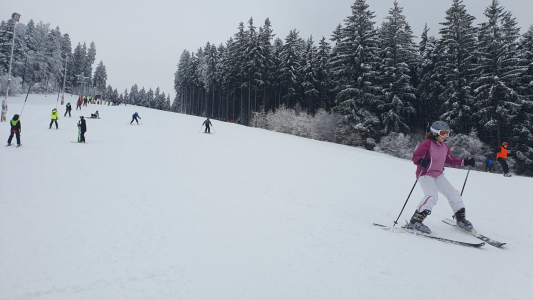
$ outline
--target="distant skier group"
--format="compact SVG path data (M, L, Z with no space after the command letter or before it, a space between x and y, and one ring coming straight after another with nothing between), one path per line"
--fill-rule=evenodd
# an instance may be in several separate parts
M11 123L10 132L6 147L11 145L13 138L16 138L17 143L17 147L21 146L21 127L20 116L19 114L15 114L10 122ZM84 116L80 116L80 120L77 124L78 128L78 138L77 142L81 143L85 143L85 134L87 130L86 120ZM97 100L93 100L92 96L81 97L80 96L76 103L76 110L81 110L82 105L87 107L87 103L96 104ZM51 120L49 126L50 130L54 124L57 130L59 126L58 122L59 118L59 114L57 108L53 108L51 115ZM67 114L71 117L72 106L70 102L68 102L65 107L66 109L64 115L65 118ZM132 117L131 124L135 121L139 124L139 119L142 119L136 111ZM98 109L95 113L91 113L90 119L100 119L100 115ZM112 105L119 105L120 101L115 100Z

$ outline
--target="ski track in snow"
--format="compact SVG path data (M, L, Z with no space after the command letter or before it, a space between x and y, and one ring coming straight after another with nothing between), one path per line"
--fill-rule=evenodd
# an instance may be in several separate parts
M64 105L59 107L59 130L48 129L51 111L56 105L57 96L30 95L21 117L23 147L1 147L0 198L0 299L397 299L412 299L422 295L431 299L528 299L533 292L532 224L530 214L533 206L528 188L533 179L517 176L510 178L474 171L470 172L464 195L467 217L480 233L507 244L501 249L486 245L480 249L468 248L375 228L372 223L391 225L396 218L415 180L415 166L408 161L361 149L307 139L213 120L214 134L206 135L200 128L204 118L131 106L91 105L72 111L72 118L64 117ZM443 196L425 223L441 237L474 243L480 241L440 221L453 215ZM101 120L87 120L86 145L75 144L79 115L89 116L98 109ZM456 189L461 190L467 170L447 168L446 176ZM422 196L421 189L417 185L399 222L409 219ZM25 96L8 98L8 119L21 111ZM9 122L1 122L0 139L8 140ZM143 125L128 125L135 110L141 115ZM66 95L66 99L75 104L75 96Z

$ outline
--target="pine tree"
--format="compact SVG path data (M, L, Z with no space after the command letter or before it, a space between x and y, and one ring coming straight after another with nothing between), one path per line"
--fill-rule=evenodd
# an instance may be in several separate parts
M129 103L133 105L138 105L139 103L139 92L137 84L134 84L130 90L129 99Z
M3 21L0 25L0 73L7 73L9 69L9 63L11 55L11 51L13 42L12 42L15 23L13 19L9 19L7 22Z
M291 30L288 36L286 37L281 54L281 90L284 94L283 99L287 107L291 108L302 101L301 80L301 75L300 73L303 61L302 57L305 43L299 36L299 32L295 30Z
M486 140L491 146L501 145L502 139L509 140L515 117L520 110L523 100L517 89L517 83L520 75L527 71L520 58L517 50L519 34L519 30L516 26L516 22L509 12L504 10L497 0L493 0L490 6L486 8L484 13L488 20L480 25L478 54L479 60L478 77L476 77L476 114L486 136Z
M474 98L472 94L472 84L475 74L475 58L474 56L476 48L475 29L472 24L475 18L468 14L462 0L453 0L452 6L446 12L445 22L441 23L444 27L439 30L441 37L440 43L442 44L444 52L443 61L439 63L439 73L443 74L446 84L445 89L439 96L444 105L446 112L440 117L446 121L459 133L468 133L474 124L474 120L472 116L474 112Z
M378 111L379 99L375 96L380 93L380 88L373 85L377 75L377 52L379 42L373 19L376 15L369 10L365 0L356 0L352 7L352 15L346 18L339 39L338 43L333 49L334 55L331 60L332 68L332 75L335 87L337 105L336 109L353 128L361 132L365 140L365 145L372 149L376 144L374 139L380 128L380 121L377 115Z
M302 74L302 88L304 96L303 104L306 109L307 113L314 113L318 109L319 85L317 73L318 64L317 59L317 48L314 44L312 37L311 37L306 41L302 59L302 67L299 74Z
M107 75L106 68L102 61L101 60L96 69L94 73L94 74L92 83L96 89L97 93L104 91L106 86L107 79Z
M330 92L331 88L331 80L330 76L331 72L330 68L329 59L331 52L331 47L324 36L323 38L320 40L316 55L316 60L317 64L316 71L316 79L319 85L318 88L318 108L324 109L327 111L334 106L333 98Z
M414 69L413 63L417 57L412 32L405 19L405 16L402 14L403 8L399 7L397 1L394 1L394 7L389 10L389 14L384 22L380 31L380 36L381 46L379 55L382 60L380 67L381 69L381 82L383 89L382 103L379 108L383 111L381 115L383 127L382 135L386 135L392 132L401 132L405 133L409 131L409 127L407 121L415 112L413 105L416 99L415 90L411 83L411 69Z
M419 48L420 63L417 68L418 78L420 78L420 82L417 87L419 95L417 103L415 107L417 110L417 127L420 129L427 127L427 124L436 120L444 113L442 106L443 101L438 96L443 93L445 87L445 83L443 79L443 75L438 72L438 65L443 59L443 52L442 47L440 47L436 38L432 36L428 36L429 29L426 24L421 37Z
M95 43L91 42L90 46L87 52L85 59L84 69L83 71L86 77L92 77L92 66L94 63L96 55L96 50Z

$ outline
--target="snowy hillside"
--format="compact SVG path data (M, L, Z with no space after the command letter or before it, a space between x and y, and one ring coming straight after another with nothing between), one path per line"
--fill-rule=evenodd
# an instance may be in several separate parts
M395 220L415 180L415 167L411 162L366 150L301 138L214 120L214 135L199 132L203 118L130 106L90 105L66 118L64 106L60 106L59 130L48 129L51 111L56 105L57 96L30 95L21 117L23 147L1 147L0 198L0 299L91 299L431 299L531 299L533 278L532 199L529 187L533 179L475 172L470 172L464 194L467 217L481 233L508 244L502 250L488 245L477 250L402 233L389 232L372 226L374 222L389 225ZM425 223L440 236L475 243L479 240L442 223L452 212L445 198L441 199ZM98 109L101 120L87 120L86 144L70 143L77 139L77 123L80 115L89 116ZM446 174L451 183L460 191L467 173L466 169L448 169ZM400 220L409 219L423 194L417 185ZM25 96L9 98L8 119L21 111ZM10 122L0 123L0 140L7 141ZM142 119L142 125L128 125L132 114L137 111ZM75 97L68 96L74 106Z

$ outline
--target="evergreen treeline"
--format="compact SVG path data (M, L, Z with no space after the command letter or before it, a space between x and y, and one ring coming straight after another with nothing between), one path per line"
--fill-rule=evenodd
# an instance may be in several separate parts
M189 114L208 116L224 120L241 120L243 124L252 124L254 111L274 111L282 105L289 109L297 107L313 116L319 109L332 110L341 115L344 122L360 135L365 147L373 150L383 137L396 133L406 134L427 129L428 124L436 120L443 120L449 123L455 134L469 135L474 130L482 141L492 149L505 141L510 142L515 154L516 172L533 176L533 25L521 36L515 18L496 0L488 1L483 20L477 20L469 13L461 0L453 0L439 31L440 37L429 36L429 28L424 28L419 44L415 43L413 33L397 1L393 3L386 18L379 25L365 0L356 0L351 7L351 14L333 32L328 41L323 36L317 44L312 38L304 39L293 29L283 40L275 36L269 18L261 26L255 27L252 17L246 24L240 23L235 34L224 44L218 46L208 43L195 51L183 50L175 76L176 97L172 105L173 110Z
M120 99L126 103L141 106L160 110L164 110L168 111L171 107L170 95L166 96L164 92L161 93L160 88L156 88L155 93L150 87L148 91L143 87L140 91L137 84L135 84L131 88L129 94L127 89L119 95L116 89L113 91L111 86L108 86L107 94L111 95L110 99Z
M170 110L170 99L157 88L154 92L151 88L147 91L143 88L139 91L137 85L133 86L129 94L127 90L120 94L112 86L107 84L107 73L105 65L100 61L93 72L96 54L96 47L94 41L87 47L86 43L80 43L72 50L69 34L61 34L59 27L53 29L49 23L40 22L36 24L33 20L29 20L27 24L19 23L15 25L15 46L13 52L13 58L11 76L10 94L14 95L26 90L32 81L31 92L36 93L50 93L62 90L65 77L65 91L75 94L86 95L100 95L104 99L116 99L123 102L164 110ZM10 19L0 24L0 95L5 94L5 87L11 54L14 21Z
M76 93L84 92L93 94L97 94L105 89L107 77L105 67L101 61L97 67L93 77L93 66L96 54L96 47L93 41L88 48L86 43L80 43L72 50L71 40L68 33L62 34L59 27L54 28L48 23L40 22L36 24L33 20L29 20L27 24L17 23L15 27L15 45L13 51L13 56L11 77L15 79L10 88L10 92L17 94L26 88L33 81L32 91L39 93L54 92L62 89L64 76L66 71L65 87L67 92ZM14 21L10 19L0 24L0 76L4 79L1 84L4 85L8 70L11 53ZM1 88L0 93L5 93L5 89Z

